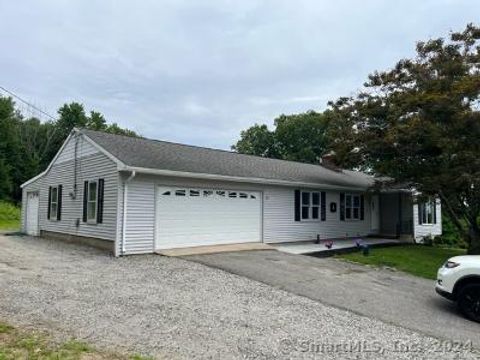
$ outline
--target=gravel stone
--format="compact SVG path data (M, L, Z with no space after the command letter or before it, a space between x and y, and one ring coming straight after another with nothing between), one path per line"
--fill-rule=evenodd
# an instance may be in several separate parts
M100 348L123 352L130 352L170 359L378 359L476 359L480 355L466 344L460 349L449 349L449 344L409 330L332 307L238 276L193 262L154 255L145 255L114 258L94 249L62 242L25 236L0 236L0 319L15 325L45 329L61 340L71 337L87 341Z

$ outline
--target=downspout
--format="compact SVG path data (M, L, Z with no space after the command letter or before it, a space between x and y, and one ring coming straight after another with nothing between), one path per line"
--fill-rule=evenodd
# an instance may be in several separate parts
M132 171L129 177L125 180L123 190L123 215L122 234L121 255L124 255L125 253L126 230L127 218L127 207L128 187L128 183L136 176L136 172Z

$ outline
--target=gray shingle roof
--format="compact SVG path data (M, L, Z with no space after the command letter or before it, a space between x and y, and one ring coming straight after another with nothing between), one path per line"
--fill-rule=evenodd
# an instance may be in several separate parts
M128 166L184 172L229 176L247 178L258 178L272 180L278 180L302 183L337 186L342 187L366 188L374 184L374 178L364 173L346 170L340 171L334 171L320 165L308 164L297 162L265 158L222 150L212 149L162 141L116 135L83 129L80 131L121 161Z

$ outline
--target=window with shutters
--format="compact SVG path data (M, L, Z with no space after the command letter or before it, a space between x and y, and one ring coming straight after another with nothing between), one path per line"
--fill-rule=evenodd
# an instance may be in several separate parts
M50 190L51 191L50 204L50 220L58 220L59 200L59 186L52 186Z
M91 222L95 223L97 220L97 209L98 189L98 185L97 181L90 181L89 180L87 190L88 188L87 195L87 222Z
M360 220L361 203L360 199L360 195L346 194L345 195L345 219L350 220Z
M430 199L425 202L422 203L420 207L420 213L419 215L421 220L421 224L426 225L433 225L435 222L435 201L432 199Z
M316 220L320 219L320 213L321 199L320 192L316 192L302 191L301 194L301 220Z

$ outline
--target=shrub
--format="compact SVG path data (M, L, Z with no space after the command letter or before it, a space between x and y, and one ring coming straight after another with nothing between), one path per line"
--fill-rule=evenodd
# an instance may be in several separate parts
M0 201L0 220L9 221L15 221L20 219L20 208L11 203L4 201Z

